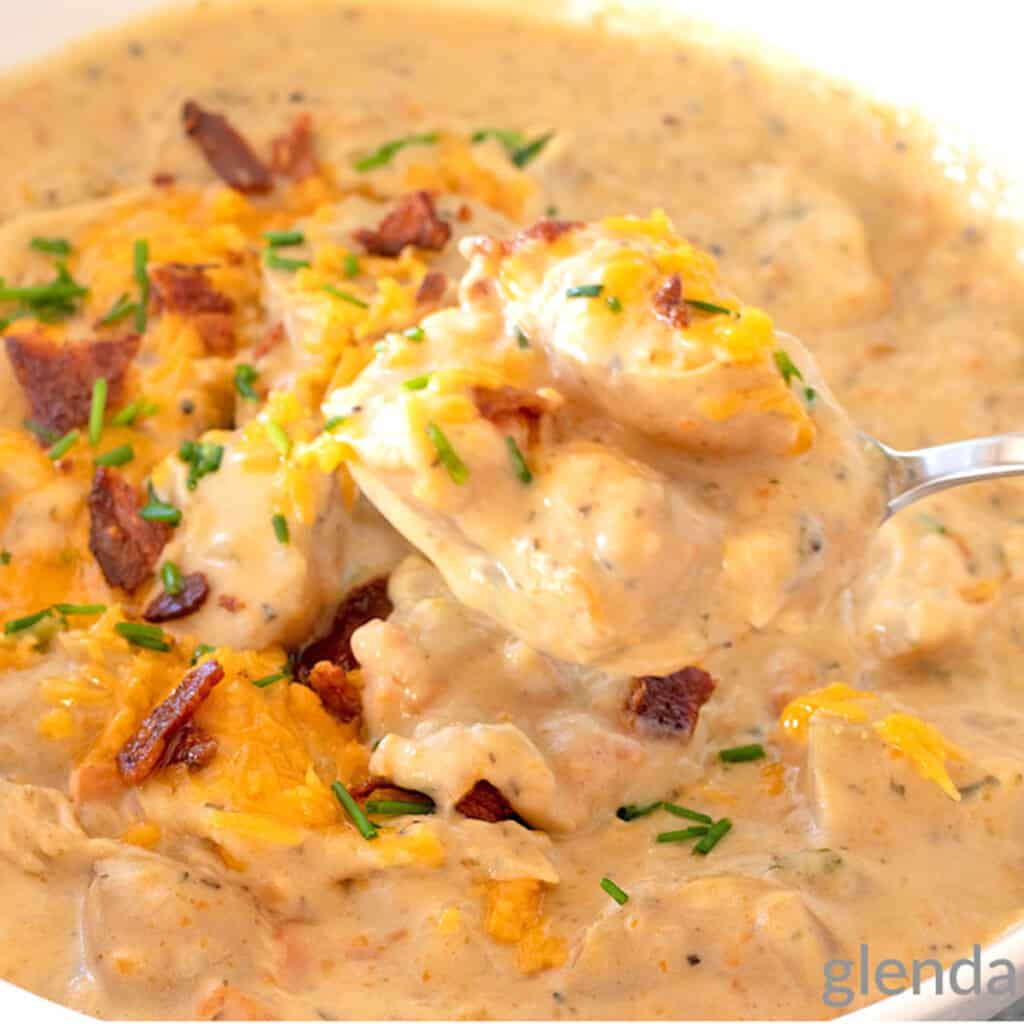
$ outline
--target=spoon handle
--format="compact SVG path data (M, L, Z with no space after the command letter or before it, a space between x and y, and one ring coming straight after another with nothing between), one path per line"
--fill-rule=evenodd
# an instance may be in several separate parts
M954 486L1002 477L1024 474L1024 433L1009 433L907 451L896 450L876 441L887 460L886 488L887 492L886 518L920 498Z

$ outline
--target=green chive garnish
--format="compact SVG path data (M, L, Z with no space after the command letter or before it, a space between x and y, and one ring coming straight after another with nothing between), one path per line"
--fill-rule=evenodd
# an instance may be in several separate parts
M271 521L275 536L279 543L286 544L290 542L290 533L288 524L284 515L278 513L273 515Z
M276 230L264 232L264 237L269 246L273 248L279 247L292 246L304 244L306 240L304 233L299 230Z
M137 399L121 409L112 419L112 423L117 426L131 426L142 410L143 403L143 399Z
M718 843L732 828L732 822L727 818L722 818L709 827L708 832L694 846L692 853L703 856L710 852Z
M619 819L627 822L650 814L662 807L662 801L656 801L652 803L644 805L633 804L619 807L616 814Z
M103 614L108 607L104 604L87 604L57 603L52 607L57 611L63 615L83 615L85 616Z
M166 593L173 596L181 593L184 588L184 580L180 571L177 565L170 561L165 561L161 568L161 578L164 589Z
M199 643L193 650L190 660L190 665L195 666L201 658L208 654L212 653L216 650L215 646L203 643Z
M511 155L512 162L519 168L523 168L540 154L555 133L548 132L525 144L515 150Z
M111 467L118 467L132 461L135 454L132 444L126 443L112 449L96 457L94 461L96 465Z
M353 168L362 173L388 164L398 152L405 148L415 145L428 145L435 144L438 140L437 133L432 132L411 135L384 143L376 150L353 162Z
M10 551L3 549L0 553L0 564L5 565L3 566L9 565L13 557Z
M453 448L442 430L434 422L428 422L426 431L438 455L440 461L444 466L451 480L457 485L463 485L467 482L469 474L468 470Z
M334 298L362 309L369 309L369 303L346 291L329 284L323 286L323 290Z
M49 607L39 612L6 622L4 626L4 633L7 635L12 635L30 628L52 614L52 610Z
M221 466L225 446L207 442L194 442L188 439L180 447L178 453L179 459L189 465L189 472L186 485L189 490L195 490L200 480L207 475L217 471Z
M51 445L58 440L60 436L54 431L40 423L31 419L27 419L23 421L23 426L43 441Z
M520 132L500 129L480 129L472 133L470 140L474 144L482 142L488 139L494 139L502 144L510 153L522 146L524 142L524 137Z
M918 514L918 518L924 526L933 531L940 534L946 534L948 531L946 526L939 520L927 513L922 512Z
M155 651L166 652L171 650L171 645L167 640L160 626L124 621L115 624L115 631L133 645Z
M147 521L164 522L176 527L180 522L182 515L181 511L168 503L161 500L156 494L150 481L148 485L148 502L140 511L140 516Z
M803 382L803 375L797 366L792 362L791 358L787 352L783 350L777 350L773 352L773 358L777 368L782 376L784 383L788 386L793 378Z
M432 375L430 372L408 379L403 382L403 388L412 391L417 391L425 389L429 383Z
M425 331L423 327L418 325L405 329L402 333L405 338L416 343L422 342L425 338Z
M273 445L283 457L287 458L291 451L292 447L292 441L284 429L275 420L268 420L265 425L266 431Z
M609 296L605 299L605 303L608 309L615 313L621 313L623 308L620 300L615 296Z
M359 257L353 253L347 253L343 261L343 269L346 277L351 278L358 276L360 272L360 264Z
M531 484L533 476L521 451L515 439L511 436L506 436L505 441L513 471L520 481L525 485Z
M526 349L530 347L529 338L519 325L515 325L514 330L519 349Z
M48 453L49 458L53 461L57 461L64 457L67 453L76 443L79 437L79 430L73 429L67 433L54 444L50 449Z
M713 818L706 814L669 802L664 802L662 806L668 812L679 817L684 818L708 825L713 824Z
M62 257L66 257L70 255L72 248L69 242L62 238L34 237L29 244L31 248L39 252Z
M99 377L94 381L92 394L88 429L90 444L96 447L101 439L108 392L108 383L106 378Z
M123 293L116 300L108 312L99 321L99 326L110 326L137 312L137 304L129 298L128 293Z
M267 248L264 254L264 261L267 266L272 269L294 272L300 269L311 267L310 261L303 259L295 259L282 256L275 248Z
M684 842L696 838L704 836L709 832L709 826L705 825L697 825L682 830L672 831L661 833L656 836L657 843L669 843Z
M277 672L252 681L252 686L259 688L265 688L280 680L287 678L286 672Z
M628 902L629 897L627 893L611 880L605 877L601 879L600 886L615 902L621 906Z
M135 313L135 328L138 333L142 334L146 330L150 288L150 283L148 274L149 248L148 240L140 239L134 242L133 249L133 260L134 276L139 288L139 300Z
M565 293L567 298L592 298L599 297L603 290L603 284L588 284L569 288Z
M349 817L365 840L375 839L378 834L377 827L370 821L351 795L340 781L335 781L331 787L337 799L347 813Z
M435 806L431 804L397 800L378 800L366 802L366 811L372 814L391 816L411 814L429 815L435 813Z
M690 306L701 311L714 314L722 314L739 317L738 313L726 307L701 300L687 299L682 300Z
M255 367L246 363L236 364L234 375L234 385L236 390L242 397L258 401L259 397L253 386L259 374Z
M347 417L343 415L330 417L324 424L323 431L331 431L346 422Z
M719 758L722 762L731 763L740 763L752 761L764 758L766 753L762 745L757 743L719 750Z
M15 318L22 316L33 316L48 322L73 314L76 310L75 300L86 296L89 290L73 280L64 263L59 261L56 266L57 274L55 280L50 283L17 287L8 286L0 278L0 302L18 303L23 307L14 314Z

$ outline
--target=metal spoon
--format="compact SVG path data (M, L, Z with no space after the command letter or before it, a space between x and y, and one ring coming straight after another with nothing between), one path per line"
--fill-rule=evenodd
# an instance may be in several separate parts
M885 459L886 518L918 499L955 486L1003 477L1024 474L1024 433L1009 433L906 451L896 450L866 435L861 435L879 450Z

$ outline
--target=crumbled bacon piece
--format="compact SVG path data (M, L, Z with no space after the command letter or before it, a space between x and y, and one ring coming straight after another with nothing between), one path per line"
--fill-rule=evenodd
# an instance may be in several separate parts
M450 225L438 217L432 198L428 192L421 190L406 194L400 200L396 208L386 215L376 229L362 228L353 236L370 254L388 257L397 257L408 244L423 249L440 251L449 240L451 233Z
M37 422L60 434L86 422L89 417L94 383L99 377L107 380L107 407L112 408L120 402L126 372L139 347L139 337L133 334L118 338L68 342L61 344L38 333L5 337L6 350L17 380L25 393Z
M576 221L567 221L544 218L533 225L517 233L512 244L516 248L529 241L540 240L548 244L553 243L569 232L582 227L582 222Z
M185 764L191 772L204 767L212 761L218 750L217 740L192 722L188 722L169 740L162 764Z
M160 553L170 536L170 527L163 523L144 520L140 514L140 497L135 489L117 470L107 467L97 467L87 503L90 515L89 547L109 584L133 593L150 574Z
M372 796L384 799L423 803L434 803L428 795L421 792L404 789L385 779L371 777L357 787L350 788L349 792L356 801L362 803Z
M229 186L244 193L257 194L269 192L274 185L269 168L254 152L250 146L224 116L205 110L191 99L183 105L182 116L186 133L197 142L211 168Z
M217 356L230 356L236 351L237 342L233 315L224 313L203 313L193 316L191 320L200 338L207 353Z
M420 304L429 304L438 302L442 299L447 289L448 283L447 277L442 271L431 271L426 273L417 290L416 297L416 302Z
M374 619L386 619L394 609L387 594L387 577L378 577L362 584L350 591L340 605L328 633L302 650L297 659L299 678L305 680L317 662L328 661L348 671L358 668L358 663L351 649L351 637L359 627Z
M197 611L205 602L210 592L206 575L200 572L186 574L182 579L183 586L178 594L161 593L147 606L142 616L147 622L158 623L183 618Z
M265 332L260 341L254 346L253 353L256 360L264 357L285 339L286 333L283 323L279 322Z
M218 596L217 602L219 606L230 613L235 614L246 607L246 603L234 595L228 594L222 594Z
M676 737L687 740L695 729L701 708L712 695L716 684L711 675L699 667L689 666L665 676L643 676L634 679L626 706L627 712L636 725L648 734L659 737Z
M345 669L329 661L320 661L313 665L307 679L308 685L318 694L325 709L338 720L346 723L358 718L362 711L361 698L359 692L348 679Z
M168 172L157 172L152 176L151 181L152 185L156 187L172 187L176 182L176 176Z
M298 115L287 132L274 138L271 143L271 169L275 174L289 178L295 181L301 181L317 173L318 166L314 153L314 140L311 115L305 112Z
M499 789L486 780L479 780L455 805L455 810L466 817L493 823L508 820L518 820L518 815Z
M679 274L675 273L668 278L658 289L653 296L652 303L657 318L672 327L679 328L687 326L690 322L690 316L689 309L682 298L682 282Z
M552 408L547 401L533 392L509 386L495 389L480 387L472 388L472 400L481 416L490 422L502 433L513 436L521 448L536 443L541 417Z
M153 268L150 272L150 279L153 289L153 308L155 312L170 311L190 318L200 336L207 352L216 355L230 355L235 350L236 344L233 313L236 307L233 299L217 291L208 278L203 267L179 263L168 263Z
M120 776L128 785L139 785L160 766L175 736L191 719L217 683L223 678L224 670L216 660L208 660L191 669L172 693L149 713L118 753L116 759Z

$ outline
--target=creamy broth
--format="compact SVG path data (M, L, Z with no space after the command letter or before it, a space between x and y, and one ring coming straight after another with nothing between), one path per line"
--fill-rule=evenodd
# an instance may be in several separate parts
M132 423L108 422L99 451L131 443L123 478L183 515L161 557L209 580L210 597L197 613L161 624L169 651L131 647L114 623L138 617L167 587L157 573L126 593L89 554L91 451L85 439L54 461L21 424L32 410L8 360L1 358L0 610L6 623L59 603L110 605L106 613L56 612L2 640L0 694L0 977L83 1011L110 1018L297 1019L484 1017L818 1018L846 1008L824 1004L824 963L869 945L874 957L951 959L1021 920L1023 743L1024 487L1009 481L949 492L902 513L870 538L876 510L863 479L833 492L803 454L720 464L731 495L751 493L769 463L795 480L785 514L816 509L830 525L831 585L813 592L799 618L777 617L767 570L781 549L773 535L745 559L750 602L742 621L686 657L658 626L640 647L578 644L572 603L502 604L486 574L456 543L430 545L388 476L387 411L365 439L321 429L365 398L435 368L445 353L427 343L381 383L372 375L373 345L453 316L466 236L509 237L546 214L588 222L663 209L681 234L713 254L733 291L801 340L854 425L904 448L1019 427L1024 300L1012 226L978 212L934 160L929 128L807 74L678 34L656 40L502 14L298 1L187 8L85 43L0 85L0 277L13 286L52 280L55 256L30 248L37 236L71 241L70 273L92 289L66 329L84 339L122 294L134 299L132 242L146 237L154 263L212 263L208 280L233 302L234 347L218 352L194 324L153 306L120 402L139 405ZM221 187L181 120L188 98L226 116L261 154L301 111L311 113L321 174L248 200ZM168 765L135 786L118 777L114 756L187 671L200 642L226 671L193 717L214 759ZM374 612L354 635L341 693L357 694L359 717L339 712L338 692L289 681L283 660L327 629L346 591L369 585ZM353 244L413 188L431 189L452 237L441 249L374 258ZM645 730L637 679L687 666L709 674L716 687L685 729ZM329 789L335 779L355 790L372 776L412 792L380 793L437 811L378 817L379 835L365 840ZM685 586L653 559L643 601L609 590L610 630L641 631ZM476 534L503 543L530 511L496 473L478 478ZM656 836L705 824L661 808L633 818L616 810L665 800L732 826L705 855ZM603 535L616 532L623 491L578 474L553 490L588 493ZM602 443L644 412L620 391L599 399ZM262 233L299 225L304 241L277 251L311 268L267 268ZM518 169L500 138L472 136L495 129L551 139ZM517 816L466 814L465 794L485 779ZM224 448L207 469L177 456L182 441ZM353 164L389 140L420 138L364 171ZM428 270L446 274L444 294L416 302ZM755 744L765 755L731 764L719 752ZM237 364L254 367L255 398L238 385ZM24 336L37 329L20 319L4 332ZM386 603L372 581L390 574ZM351 297L325 297L323 280Z

